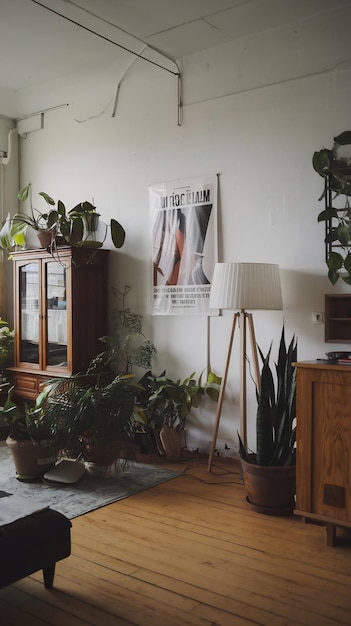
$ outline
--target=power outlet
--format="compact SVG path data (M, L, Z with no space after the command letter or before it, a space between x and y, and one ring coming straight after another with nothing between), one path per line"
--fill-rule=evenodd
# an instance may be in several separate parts
M312 323L315 324L322 324L324 321L324 316L323 312L312 312Z

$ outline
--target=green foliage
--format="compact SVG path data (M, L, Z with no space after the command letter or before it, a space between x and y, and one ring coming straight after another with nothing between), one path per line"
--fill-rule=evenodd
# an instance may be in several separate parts
M2 370L9 366L12 362L13 358L14 336L14 331L9 329L8 322L0 318L0 370Z
M80 454L80 439L87 437L100 443L108 443L116 440L121 441L127 441L132 435L132 419L135 396L138 390L138 385L132 381L131 377L116 377L109 383L88 387L84 386L78 378L73 376L69 379L58 379L52 381L46 409L47 418L51 421L60 423L59 438L60 447L65 448L75 455Z
M278 360L275 365L275 378L269 363L272 345L265 357L259 349L263 364L261 374L260 390L256 389L257 401L256 434L256 454L252 456L242 443L239 435L239 449L240 455L244 460L264 466L283 466L295 463L296 427L295 423L296 413L296 368L291 364L297 360L297 343L294 335L287 349L285 341L285 332L283 327L279 347Z
M165 425L180 430L184 429L186 418L192 407L198 408L202 397L206 394L214 401L218 400L219 392L217 387L221 382L221 378L210 372L204 385L200 376L198 380L195 379L195 372L183 380L173 380L167 377L165 371L158 376L149 371L138 381L143 389L138 395L135 418L148 426L155 428L160 428Z
M120 308L113 309L111 324L112 328L111 336L104 336L99 339L105 344L105 350L95 357L90 365L88 372L96 374L103 373L110 369L115 375L119 374L122 375L131 373L134 365L149 370L152 366L152 358L157 352L156 347L147 338L142 331L142 315L134 313L129 309L125 307L125 299L131 288L128 284L122 292L112 286L113 295L121 300Z
M350 203L351 191L351 166L346 166L338 156L338 149L342 146L351 144L351 131L345 131L334 138L334 145L332 150L324 148L314 153L312 163L314 169L324 180L324 190L319 200L325 199L330 191L334 194L334 198L344 196L344 208L338 208L329 206L318 214L318 222L327 222L328 226L325 242L327 246L327 257L328 277L333 286L341 278L346 284L351 284L351 207Z
M121 224L115 219L111 219L109 224L104 224L105 231L101 241L91 239L84 235L85 231L90 232L89 225L92 217L99 218L100 214L96 212L96 207L88 201L81 202L67 212L64 203L60 200L56 203L54 199L42 190L39 194L47 203L49 210L44 212L33 207L31 182L18 192L18 199L22 202L29 200L30 210L28 214L23 212L17 213L12 217L8 216L4 223L0 232L0 247L9 250L15 245L23 245L25 241L25 233L28 226L36 231L44 229L55 229L67 244L91 248L99 248L103 246L107 236L108 229L110 226L111 239L115 248L122 248L125 238L125 231Z
M9 425L11 430L10 434L12 438L19 441L24 440L30 440L37 442L54 437L56 432L54 423L48 417L46 413L46 406L48 390L41 392L33 402L27 401L22 404L17 404L12 400L13 386L9 390L8 395L3 408L3 415L4 419Z

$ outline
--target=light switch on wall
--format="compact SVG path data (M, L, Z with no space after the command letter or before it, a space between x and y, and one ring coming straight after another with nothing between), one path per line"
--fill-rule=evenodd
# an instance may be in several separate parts
M323 312L312 312L312 323L315 324L322 324L324 321L324 316Z

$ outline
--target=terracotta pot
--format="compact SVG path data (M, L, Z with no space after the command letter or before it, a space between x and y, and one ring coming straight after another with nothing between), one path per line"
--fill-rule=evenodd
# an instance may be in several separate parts
M48 248L51 246L55 239L57 231L54 227L53 229L47 229L38 230L37 235L39 241L42 248Z
M94 440L95 439L84 438L81 442L83 456L85 460L98 465L109 466L118 458L121 447L120 443L116 442L111 442L105 443Z
M8 436L6 442L11 452L15 466L17 477L20 480L32 480L41 476L54 466L56 460L53 442L49 440L43 440L37 443L30 440L19 441L15 440Z
M262 466L247 462L241 459L241 463L243 479L247 494L247 502L260 512L273 515L287 514L292 513L295 505L296 481L296 465L284 466Z

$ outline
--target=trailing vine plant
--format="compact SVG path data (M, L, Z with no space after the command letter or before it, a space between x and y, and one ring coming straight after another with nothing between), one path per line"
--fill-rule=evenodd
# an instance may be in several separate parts
M314 153L312 163L315 171L324 178L324 190L319 200L325 200L325 209L318 216L318 222L325 222L326 263L328 268L328 277L333 286L340 278L346 283L351 285L351 157L351 131L345 131L334 138L334 144L332 149L324 148ZM343 206L339 208L333 206L334 199L343 197ZM345 150L344 146L350 146L349 155Z

